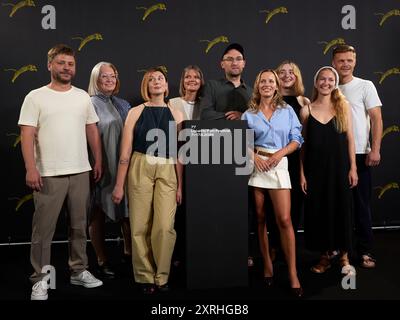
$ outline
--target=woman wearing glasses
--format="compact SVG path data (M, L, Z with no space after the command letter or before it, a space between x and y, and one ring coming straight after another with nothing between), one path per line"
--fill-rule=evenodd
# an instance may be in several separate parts
M100 120L98 124L102 142L104 173L102 179L93 187L90 219L89 224L89 234L97 257L99 277L108 278L113 278L115 275L108 262L105 246L105 221L117 221L121 223L121 229L124 240L124 256L131 261L131 240L127 206L127 202L124 198L118 206L112 202L111 196L115 182L118 165L120 142L124 123L131 105L128 102L115 96L119 91L120 83L116 67L112 63L106 62L100 62L92 69L88 92Z

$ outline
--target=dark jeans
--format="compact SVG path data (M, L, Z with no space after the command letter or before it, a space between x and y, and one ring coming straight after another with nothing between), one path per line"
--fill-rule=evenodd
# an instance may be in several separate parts
M358 178L358 184L353 190L355 231L356 239L356 248L357 252L360 256L369 253L372 248L373 242L371 207L371 195L372 191L371 168L365 164L367 154L357 154L356 159Z

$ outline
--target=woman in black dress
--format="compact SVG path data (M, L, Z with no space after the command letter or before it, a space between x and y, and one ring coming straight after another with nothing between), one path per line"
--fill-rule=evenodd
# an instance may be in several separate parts
M305 90L300 69L298 65L292 61L288 60L283 60L276 69L280 82L280 93L282 96L284 101L293 108L293 109L300 120L300 110L305 106L310 104L310 100L306 97L304 95ZM300 149L288 155L288 168L292 184L291 195L291 218L294 231L297 234L302 216L304 201L304 195L300 186ZM274 217L270 215L267 215L267 220L270 227L269 229L271 248L271 256L274 261L276 251L280 248L280 243L279 232ZM270 203L266 205L268 212L273 211L268 209L272 204Z
M302 157L300 180L302 189L305 194L305 242L307 249L316 250L322 253L319 263L310 269L316 273L323 273L332 266L329 257L329 252L340 248L340 264L344 275L355 271L349 262L348 255L351 245L352 225L351 227L352 215L351 188L357 185L358 180L356 167L354 143L350 107L338 88L339 77L336 71L331 67L323 67L317 71L314 80L314 89L311 105L301 110L300 114L303 125L305 143L302 152Z

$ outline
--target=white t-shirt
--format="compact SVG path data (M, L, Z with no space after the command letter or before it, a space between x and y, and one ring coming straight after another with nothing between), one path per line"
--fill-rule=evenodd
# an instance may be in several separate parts
M32 91L26 96L22 106L18 123L20 125L32 126L37 128L37 136L35 144L35 157L37 168L40 173L43 177L75 174L91 170L88 155L86 133L86 125L96 123L99 121L89 96L85 91L74 87L65 92L56 91L45 86Z
M351 81L343 85L339 85L340 89L350 103L352 112L353 127L355 143L355 150L356 154L366 154L371 151L369 139L370 129L370 118L367 111L373 108L383 106L377 92L376 88L372 82L360 78L354 77Z

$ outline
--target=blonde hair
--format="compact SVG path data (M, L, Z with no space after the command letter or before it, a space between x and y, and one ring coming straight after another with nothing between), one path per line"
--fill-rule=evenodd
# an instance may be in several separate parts
M346 132L348 128L348 118L347 120L348 105L347 101L345 97L341 92L339 88L335 88L331 94L331 100L335 113L334 124L339 133ZM314 85L312 97L311 102L314 102L317 98L319 93L316 87L316 82ZM320 73L324 70L328 70L335 74L330 67L324 67L319 69L315 76L315 79L318 80ZM335 77L336 81L337 81L336 75Z
M165 79L168 84L167 75L163 69L164 68L159 67L155 67L147 70L144 75L141 84L141 95L144 101L149 101L150 99L149 91L148 86L150 79L151 74L155 72L159 72L162 73L165 78ZM164 98L168 97L169 92L168 85L164 94Z
M288 64L289 65L293 68L293 72L296 77L296 81L295 81L293 89L294 91L294 96L303 96L305 91L305 90L301 73L300 69L298 65L292 61L288 60L284 60L284 61L280 63L280 64L276 69L276 73L277 71L278 75L283 66L284 65Z
M98 86L98 80L100 76L101 67L103 66L107 66L113 69L114 72L116 76L116 85L114 91L113 90L112 95L118 94L120 87L120 83L118 75L118 72L116 68L112 63L106 62L100 62L94 66L91 73L88 90L88 94L91 96L97 95L102 93Z
M200 77L200 87L196 94L196 101L198 101L200 97L204 84L204 77L202 72L200 68L196 65L187 65L189 66L185 67L182 73L180 81L179 93L182 98L184 97L186 93L186 89L184 87L184 79L187 72L191 70L197 71Z
M352 52L356 57L356 51L354 47L350 45L344 44L343 45L339 45L335 47L334 48L332 52L332 58L334 58L336 54L341 53Z
M257 112L260 110L260 106L261 96L259 92L259 84L261 80L261 77L264 73L269 72L273 74L274 75L277 87L274 96L272 100L272 103L275 108L279 108L286 107L286 103L285 103L281 94L280 93L280 85L279 78L275 71L272 69L265 69L258 73L258 74L255 81L253 89L252 97L249 103L249 107L253 112Z

